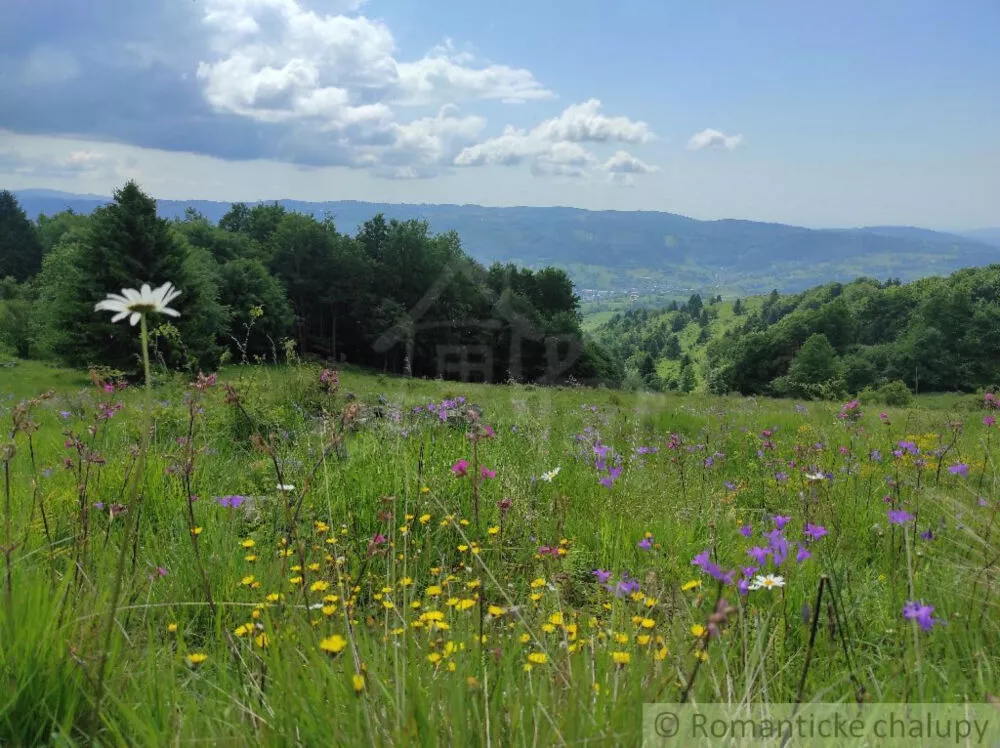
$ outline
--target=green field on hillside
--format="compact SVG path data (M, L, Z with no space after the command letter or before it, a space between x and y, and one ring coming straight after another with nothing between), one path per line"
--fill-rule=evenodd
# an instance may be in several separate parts
M0 369L4 589L0 620L0 668L6 685L0 707L0 745L169 745L197 741L220 745L639 745L643 702L986 701L1000 685L997 544L998 489L990 400L942 396L925 407L880 411L850 404L615 392L601 389L484 385L390 377L302 364L224 369L215 380L162 375L150 393L33 362ZM730 324L723 304L714 326Z

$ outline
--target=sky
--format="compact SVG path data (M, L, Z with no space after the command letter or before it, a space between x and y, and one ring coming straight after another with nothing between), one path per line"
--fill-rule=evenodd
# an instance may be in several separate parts
M662 210L704 219L739 218L812 226L913 225L952 230L1000 225L1000 4L995 0L841 0L837 2L628 0L617 4L589 0L141 0L0 0L0 188L45 188L106 195L129 178L158 198L227 200L292 199L500 205L564 205L591 209Z

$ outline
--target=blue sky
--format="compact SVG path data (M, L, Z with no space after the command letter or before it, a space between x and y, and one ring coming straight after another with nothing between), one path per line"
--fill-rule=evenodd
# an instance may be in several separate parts
M510 0L500 3L446 0L145 0L139 4L107 0L3 0L0 11L0 151L0 186L106 193L129 177L158 197L239 200L278 198L547 205L672 211L700 218L735 217L819 226L907 224L956 229L1000 225L1000 4L993 0L943 2L741 2Z

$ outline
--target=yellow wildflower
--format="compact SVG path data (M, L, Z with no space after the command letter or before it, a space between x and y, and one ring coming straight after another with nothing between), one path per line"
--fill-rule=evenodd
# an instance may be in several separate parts
M320 645L321 650L333 654L338 654L346 648L347 642L340 634L335 634L321 640Z

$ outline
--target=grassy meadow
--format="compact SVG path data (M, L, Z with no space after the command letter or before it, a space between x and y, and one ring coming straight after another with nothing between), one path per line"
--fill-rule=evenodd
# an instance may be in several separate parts
M0 745L375 745L638 745L643 702L983 701L1000 690L997 515L1000 505L990 399L962 397L881 413L879 406L624 393L607 390L482 385L394 378L304 364L226 368L214 380L161 376L151 391L25 361L0 370L3 601L0 610Z

